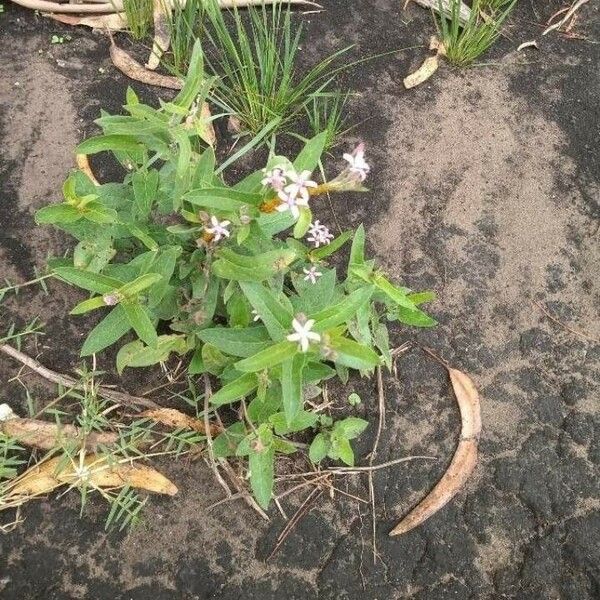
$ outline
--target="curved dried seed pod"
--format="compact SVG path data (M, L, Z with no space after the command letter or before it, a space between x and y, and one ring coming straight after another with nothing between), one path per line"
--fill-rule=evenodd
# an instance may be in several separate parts
M86 154L76 154L76 164L79 169L86 175L95 186L99 186L100 184L93 173L90 166L88 158Z
M434 514L453 498L470 476L477 462L478 452L478 442L481 429L481 420L479 395L471 379L465 374L458 370L447 367L450 378L460 411L462 424L460 440L452 460L447 470L440 480L427 496L390 532L390 536L400 535L409 531L422 523Z

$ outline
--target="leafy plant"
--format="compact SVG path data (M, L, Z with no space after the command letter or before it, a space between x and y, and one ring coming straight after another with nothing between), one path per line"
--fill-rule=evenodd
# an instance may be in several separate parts
M271 123L241 151L218 166L213 150L201 138L202 127L189 121L195 104L203 102L211 82L203 75L201 51L197 43L185 86L175 100L156 109L140 103L133 90L128 90L124 116L102 115L97 122L105 133L82 142L76 152L89 154L110 151L128 171L122 182L95 186L81 171L72 172L63 187L65 202L44 207L37 214L38 221L58 226L77 239L72 260L54 260L54 275L91 293L72 310L73 314L102 310L102 317L83 343L82 356L99 352L128 336L117 353L117 368L143 367L166 361L173 354L190 356L188 372L218 381L215 393L208 399L213 409L238 403L240 418L214 439L213 452L218 457L247 457L251 487L260 506L267 507L272 494L276 456L298 451L297 435L318 432L309 454L316 463L327 456L350 464L354 461L350 441L368 425L354 416L335 423L304 402L309 390L337 375L345 381L351 369L367 376L381 364L392 365L385 317L422 328L436 323L418 307L433 296L397 286L365 256L366 235L363 226L334 237L324 225L312 218L311 205L326 193L364 191L363 182L369 171L362 145L344 156L349 166L326 183L310 181L327 143L327 131L310 139L293 161L273 152L266 166L230 186L223 176L224 169L268 134ZM337 252L351 241L346 269Z
M302 33L302 26L293 32L290 8L277 1L269 11L264 4L261 8L248 7L248 23L244 21L237 9L230 11L233 18L233 28L228 27L226 18L216 2L210 0L207 4L206 24L202 32L202 42L210 59L206 63L219 78L211 95L214 101L225 111L237 116L245 130L255 136L268 123L277 117L279 129L284 129L298 119L312 100L327 88L336 72L345 67L334 68L334 64L350 47L339 50L313 66L304 75L298 75L297 54Z
M142 40L147 38L153 19L153 4L152 0L124 0L123 6L126 17L128 28L133 38L137 40Z
M184 3L175 2L171 8L165 11L167 25L170 38L170 49L162 56L161 61L167 70L178 76L185 74L188 69L194 46L201 33L202 25L201 21L204 14L203 0L188 0Z
M328 150L337 145L343 135L347 131L346 124L346 117L343 113L350 94L337 91L330 93L324 93L313 97L311 102L306 107L306 111L311 130L315 136L322 132L326 132L325 150Z
M485 10L495 9L482 15L484 0L474 0L468 21L461 25L460 14L461 0L450 0L450 16L445 16L440 1L440 16L434 16L445 51L445 55L450 62L461 67L469 66L482 54L490 48L500 35L502 25L514 7L516 0L494 2L495 8L487 1Z

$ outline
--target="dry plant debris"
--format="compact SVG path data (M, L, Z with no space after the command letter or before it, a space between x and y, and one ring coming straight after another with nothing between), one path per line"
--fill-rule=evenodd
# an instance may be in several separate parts
M425 498L407 515L398 523L390 533L391 536L401 535L418 526L438 511L453 498L469 478L477 462L478 452L478 443L481 427L480 405L478 392L470 378L462 372L445 365L448 371L455 396L460 410L462 426L459 443L449 467L437 484Z
M144 411L138 416L147 418L169 427L185 429L190 429L203 434L206 432L206 426L204 422L183 413L177 409L169 408L160 408L152 410ZM209 424L211 435L217 435L222 431L222 427L215 424Z
M578 0L572 4L571 7L562 9L558 11L553 15L549 19L548 23L550 23L557 17L564 13L565 13L564 17L559 21L550 25L543 31L542 35L544 36L553 31L558 30L566 24L569 20L573 18L580 7L588 2L588 0Z
M427 0L412 0L422 7L434 10L439 13L441 12L446 16L452 16L452 0ZM462 1L460 8L460 14L459 16L461 23L468 22L471 13L471 9ZM411 0L407 0L405 6L411 1ZM440 3L442 8L440 12Z
M417 70L404 78L403 82L406 89L410 89L419 85L426 81L437 71L439 64L439 57L445 55L445 49L443 44L438 40L436 36L431 36L429 49L437 52L436 54L427 58Z

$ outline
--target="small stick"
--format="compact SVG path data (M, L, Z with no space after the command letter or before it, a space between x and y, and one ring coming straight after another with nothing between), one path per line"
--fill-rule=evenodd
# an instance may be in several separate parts
M567 325L563 323L551 314L541 303L534 301L534 305L535 305L552 321L571 333L588 341L591 341L595 343L600 343L600 341L582 332L572 328Z
M560 21L548 27L543 31L542 36L544 36L552 31L559 29L573 16L580 7L588 2L588 0L577 0L571 7Z
M56 384L75 389L82 389L81 383L72 377L58 373L44 366L34 359L7 344L0 344L0 351L23 364L42 377ZM119 404L139 410L140 405L149 408L159 408L159 405L149 399L135 396L122 392L110 389L104 386L98 386L98 394L107 399Z
M377 465L373 465L358 467L341 467L328 469L328 472L336 474L351 474L375 471L406 462L419 459L428 460L436 460L439 458L432 456L421 456L415 455L392 460Z

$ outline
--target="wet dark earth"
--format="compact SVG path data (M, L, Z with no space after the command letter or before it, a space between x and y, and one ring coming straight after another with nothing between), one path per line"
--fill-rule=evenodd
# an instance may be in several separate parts
M141 526L128 533L104 532L105 505L91 499L81 519L76 496L52 497L25 507L20 525L0 539L0 599L57 599L315 599L322 600L453 599L586 600L600 597L600 250L600 102L600 17L596 3L583 5L571 37L553 33L541 38L542 24L563 5L558 1L521 0L505 36L485 58L487 65L460 72L444 64L430 82L408 93L401 80L427 56L423 46L434 31L428 12L413 4L404 12L400 0L325 0L326 12L298 17L306 22L305 61L353 43L350 60L402 48L412 48L362 64L341 80L358 94L351 103L351 122L357 124L344 147L364 138L373 167L370 194L335 198L335 213L343 228L366 223L371 252L397 280L417 289L434 288L440 296L430 309L441 325L425 332L391 327L394 345L410 341L433 348L454 366L470 374L481 392L483 423L480 462L465 489L451 503L422 526L398 538L387 537L393 525L433 487L450 460L460 429L458 412L442 368L415 348L399 358L397 377L386 375L387 423L382 436L379 460L429 453L441 458L436 462L408 462L375 474L378 558L374 563L369 506L342 495L322 495L271 559L267 560L285 523L275 508L267 524L242 503L224 504L208 512L203 509L223 496L203 460L160 464L181 490L175 498L152 497ZM18 283L32 278L49 254L60 255L70 244L59 232L34 227L33 212L48 201L59 200L61 183L73 165L73 147L93 130L100 108L118 112L128 81L110 65L107 38L87 30L67 28L5 2L0 19L0 275ZM67 315L77 294L53 281L49 297L35 287L3 302L1 331L39 315L47 326L38 346L25 348L56 370L68 371L78 364L78 349L91 323ZM376 382L356 379L336 399L340 404L353 388L364 398L359 413L373 423L356 445L363 460L372 447L378 414ZM0 356L0 400L25 414L25 389L14 379L18 366ZM157 382L160 373L132 373L123 385L133 392ZM365 499L366 480L350 479L338 484ZM148 101L157 102L157 91L132 84ZM536 38L540 48L516 52L518 44ZM54 33L74 38L61 46L49 44ZM41 382L27 377L34 394L47 394ZM101 179L112 176L109 167L100 163L94 165ZM284 506L291 514L306 495L300 494ZM332 219L328 206L317 209L322 220ZM110 356L100 365L112 370Z

